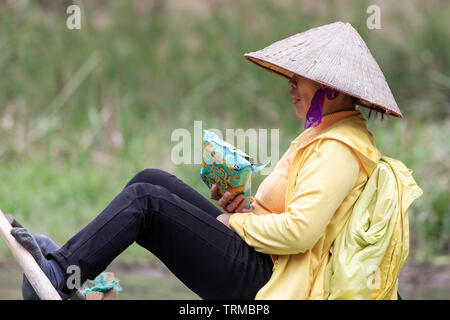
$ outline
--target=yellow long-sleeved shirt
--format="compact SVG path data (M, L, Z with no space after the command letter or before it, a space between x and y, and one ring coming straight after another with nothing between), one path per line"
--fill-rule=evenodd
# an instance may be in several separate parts
M230 216L229 226L242 237L246 243L258 251L272 255L275 263L272 276L266 285L261 288L255 299L322 299L324 295L323 277L331 245L349 217L353 207L368 178L376 166L381 155L377 149L372 134L367 130L366 122L359 110L353 115L340 120L325 129L311 139L301 139L306 131L294 140L290 147L297 146L288 175L285 198L285 211L281 213L258 214L250 213L238 213Z
M360 111L354 110L342 111L324 115L321 122L318 126L307 129L296 139L291 144L291 146L278 162L272 172L263 181L259 186L254 197L251 198L253 213L256 214L281 213L285 211L285 195L289 170L291 166L297 147L305 143L308 139L312 139L325 129L336 122L346 117L358 115ZM277 196L273 196L275 193Z

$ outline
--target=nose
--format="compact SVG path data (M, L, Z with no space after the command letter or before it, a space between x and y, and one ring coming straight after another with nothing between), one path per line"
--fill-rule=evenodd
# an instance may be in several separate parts
M293 93L296 91L295 88L292 88L289 93L290 97L295 98L297 98L295 94Z

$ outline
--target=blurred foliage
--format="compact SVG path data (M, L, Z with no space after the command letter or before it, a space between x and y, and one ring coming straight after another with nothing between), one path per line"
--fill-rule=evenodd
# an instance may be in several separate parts
M82 10L82 30L67 30L65 9L72 1L0 1L0 71L3 79L0 91L0 209L15 215L34 232L46 232L61 244L87 223L104 208L134 174L145 167L156 167L171 171L207 197L208 191L199 178L199 165L174 165L170 160L172 130L185 127L192 132L194 120L203 120L203 128L257 128L280 128L280 155L303 129L303 121L297 118L290 103L288 82L255 66L243 58L243 53L259 50L273 42L310 28L339 20L351 22L365 40L384 73L405 119L367 120L381 153L402 161L414 171L414 177L425 193L409 209L412 235L412 255L420 259L450 253L449 177L450 131L449 21L450 7L447 1L287 1L250 0L242 1L105 1L77 1ZM368 30L366 9L371 3L381 6L382 30ZM120 258L135 260L146 259L143 249L133 246ZM264 177L255 174L253 191ZM8 255L6 248L0 255Z

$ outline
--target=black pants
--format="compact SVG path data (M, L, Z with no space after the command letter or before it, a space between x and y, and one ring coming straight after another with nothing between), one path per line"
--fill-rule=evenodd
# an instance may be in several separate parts
M65 271L70 264L80 266L82 284L85 280L95 278L122 252L135 241L158 257L171 271L179 279L189 288L203 299L253 299L258 291L269 279L272 273L273 264L269 255L257 252L249 246L234 232L216 219L222 212L207 199L173 175L159 169L146 169L135 176L113 200L96 218L58 250L47 256L57 261Z

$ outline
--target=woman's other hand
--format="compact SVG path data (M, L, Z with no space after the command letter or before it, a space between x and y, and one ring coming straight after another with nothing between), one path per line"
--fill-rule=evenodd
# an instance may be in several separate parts
M218 200L219 206L223 208L226 212L231 213L251 212L253 208L245 209L245 204L246 206L247 201L242 193L238 195L230 202L231 193L227 191L220 199L217 193L218 189L217 184L213 184L211 188L210 197L214 200Z
M229 221L230 217L232 214L233 213L224 213L220 215L216 217L216 219L221 222L227 227L231 229L229 225Z

